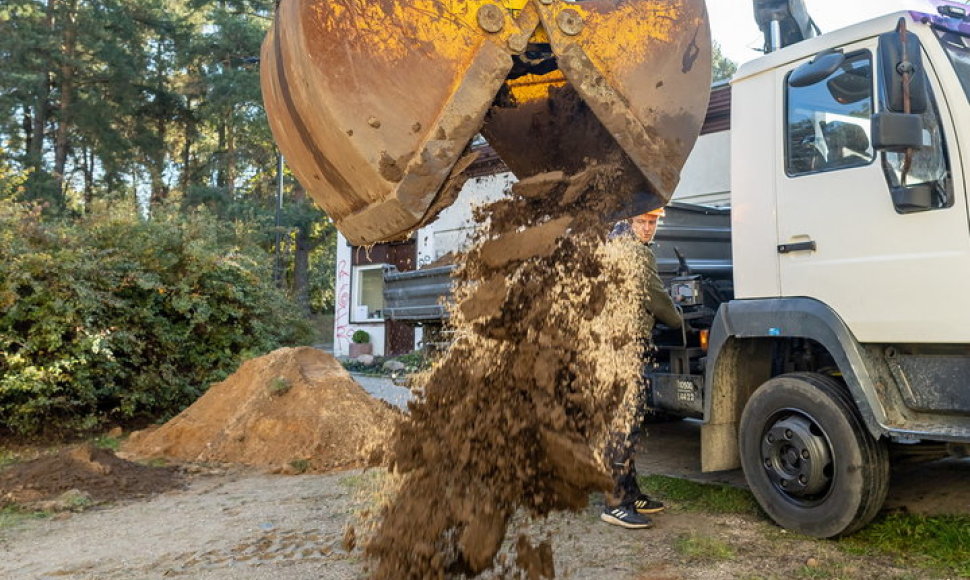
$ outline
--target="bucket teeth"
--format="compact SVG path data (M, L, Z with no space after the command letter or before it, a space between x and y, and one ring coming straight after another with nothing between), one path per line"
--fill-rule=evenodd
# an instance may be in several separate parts
M704 0L595 0L579 3L553 1L445 0L282 0L262 51L262 83L267 112L274 135L293 173L352 243L360 245L403 238L452 202L462 183L457 170L473 137L482 130L498 153L519 178L553 170L572 172L589 162L620 160L620 167L660 204L668 200L703 120L710 81L710 42ZM579 101L574 111L581 126L597 126L596 138L563 128L532 132L529 113L562 98L562 91L571 91ZM552 114L548 123L574 123L576 118Z

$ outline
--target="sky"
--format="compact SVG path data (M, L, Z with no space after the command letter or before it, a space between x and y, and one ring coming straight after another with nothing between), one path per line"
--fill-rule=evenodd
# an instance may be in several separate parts
M762 34L754 21L752 0L706 0L711 20L713 39L720 43L724 54L739 64L746 62L760 55L754 48L760 48L764 42ZM921 8L927 5L923 0L804 0L805 6L823 33L834 30L884 14L902 9Z

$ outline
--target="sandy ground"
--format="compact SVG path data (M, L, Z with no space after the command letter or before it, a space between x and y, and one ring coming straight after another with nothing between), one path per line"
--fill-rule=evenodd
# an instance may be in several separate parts
M273 476L249 472L197 476L185 490L169 492L149 500L99 508L63 518L32 521L0 532L0 578L54 578L87 579L169 578L340 579L366 576L359 551L347 552L343 547L345 525L355 520L354 512L367 506L366 482L381 474L354 472L327 475ZM673 507L655 518L656 528L645 531L627 531L598 522L599 500L581 513L557 515L542 523L518 522L550 535L555 549L557 574L562 578L691 579L805 577L807 564L836 571L844 578L929 578L925 572L900 569L888 560L879 561L843 554L834 543L797 538L758 518L687 513ZM692 539L712 540L732 551L730 557L685 554L683 545Z
M380 471L294 476L269 475L247 470L207 470L192 476L187 487L145 500L98 507L84 512L31 521L0 531L0 578L144 579L167 578L341 579L367 576L359 549L348 552L342 545L346 527L359 511L373 506L373 481L383 476ZM550 536L555 550L557 574L562 578L646 579L811 578L933 578L924 571L898 568L888 557L880 560L844 554L835 543L797 537L757 517L725 516L685 512L675 505L655 518L655 529L631 532L600 523L601 499L594 496L592 505L581 513L556 515L541 523L518 520L516 524ZM970 513L970 462L950 460L896 470L887 507L924 513ZM693 479L742 484L740 472L701 474L697 471L697 424L677 422L652 426L639 457L641 472L674 475ZM728 549L727 555L715 555L710 548L693 553L684 546L709 543ZM373 388L393 397L403 395L389 385L377 382Z
M155 578L170 577L211 578L355 578L360 574L353 557L339 548L353 507L351 488L340 483L347 475L289 477L239 473L232 475L199 477L186 490L163 494L151 500L93 510L68 517L39 521L1 532L0 547L5 555L0 563L0 578Z

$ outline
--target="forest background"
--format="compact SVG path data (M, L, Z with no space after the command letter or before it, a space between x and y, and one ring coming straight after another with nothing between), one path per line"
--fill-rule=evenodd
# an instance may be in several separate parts
M226 377L243 360L284 345L313 343L325 325L316 318L333 312L336 231L331 221L315 206L288 173L278 174L278 155L263 111L259 83L259 49L276 7L274 0L3 0L0 11L0 437L58 436L163 420L190 404L213 382ZM715 49L715 80L729 78L735 67ZM281 183L284 203L276 206Z
M48 435L163 419L192 402L212 382L222 379L244 359L283 345L314 342L312 316L333 310L335 228L288 174L283 175L284 202L277 218L277 154L261 104L258 51L275 9L273 1L219 0L5 0L0 7L0 256L0 436Z

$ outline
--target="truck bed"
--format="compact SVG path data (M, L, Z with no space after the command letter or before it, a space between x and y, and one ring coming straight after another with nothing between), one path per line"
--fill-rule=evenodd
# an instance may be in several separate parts
M684 256L692 272L730 283L732 270L731 254L730 209L674 202L666 207L666 216L658 229L655 248L659 272L664 279L677 275L679 264L675 248ZM392 266L384 267L384 320L403 321L416 324L439 324L448 318L447 304L451 299L451 275L455 264L401 272Z

